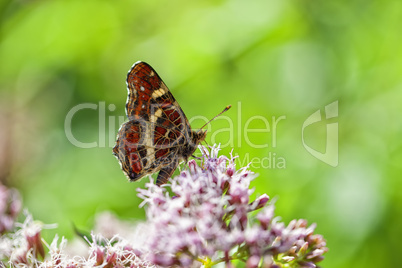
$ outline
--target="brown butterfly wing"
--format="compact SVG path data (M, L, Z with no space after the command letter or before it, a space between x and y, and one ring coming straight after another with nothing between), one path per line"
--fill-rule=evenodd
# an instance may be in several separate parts
M157 183L161 184L166 182L176 168L180 159L179 148L188 142L191 131L188 121L182 110L165 84L153 68L144 62L136 62L129 72L127 78L128 97L126 107L126 113L130 121L123 124L119 131L116 145L113 149L113 152L119 160L123 170L130 179L134 181L139 179L146 175L162 170L158 176Z

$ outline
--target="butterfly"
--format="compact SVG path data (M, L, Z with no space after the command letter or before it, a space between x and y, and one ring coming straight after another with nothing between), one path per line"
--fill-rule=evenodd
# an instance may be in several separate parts
M185 114L166 85L157 73L149 64L140 61L135 63L129 71L126 80L127 84L128 96L126 106L126 113L129 121L123 123L119 130L116 143L113 149L113 153L119 161L123 171L131 181L136 181L149 174L152 174L159 171L156 182L157 186L167 183L180 162L183 160L187 162L188 158L193 155L199 143L205 140L206 134L206 130L201 129L196 131L192 130ZM229 105L224 111L230 108Z

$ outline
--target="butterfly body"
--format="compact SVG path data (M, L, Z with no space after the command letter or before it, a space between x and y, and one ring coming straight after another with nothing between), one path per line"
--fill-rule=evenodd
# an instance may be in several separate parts
M113 149L113 153L118 159L125 174L131 181L135 181L145 176L159 171L156 184L160 185L166 183L182 160L187 161L196 149L198 144L206 138L206 131L201 130L195 131L192 130L184 113L166 85L152 67L144 62L136 62L127 74L127 82L128 96L126 106L126 113L129 121L123 124L119 130L115 147Z

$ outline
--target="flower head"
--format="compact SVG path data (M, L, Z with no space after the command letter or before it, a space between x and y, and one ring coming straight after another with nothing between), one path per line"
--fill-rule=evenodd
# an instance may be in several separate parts
M44 258L45 254L44 247L41 238L41 231L43 226L41 223L33 221L32 216L26 212L26 218L23 224L17 223L16 225L18 229L14 233L10 233L6 235L0 236L0 258L9 258L10 263L23 265L26 264L33 263L32 260L36 260L38 258Z
M146 210L150 231L147 243L150 260L157 265L164 266L178 265L185 266L196 263L202 263L208 265L220 262L230 263L234 260L246 261L250 268L262 262L268 265L275 265L281 263L297 262L314 263L320 260L321 255L326 252L325 242L313 243L311 237L314 226L308 228L305 220L293 221L287 226L274 219L274 206L268 203L269 197L265 194L252 201L250 182L257 176L246 167L236 170L233 157L217 156L219 147L212 147L210 153L202 146L203 160L200 166L192 159L189 163L189 168L171 180L171 184L160 188L151 181L146 185L147 189L138 189L140 197L144 199L142 205L147 205ZM251 217L250 212L263 208L255 217ZM172 195L166 190L170 188Z
M264 194L253 200L250 183L257 176L246 167L236 169L233 157L218 156L219 147L212 147L209 153L205 147L200 147L203 157L200 166L192 159L188 164L188 168L171 180L171 184L160 187L154 184L152 180L146 185L146 189L138 189L139 195L143 200L142 204L146 209L147 220L135 227L129 223L122 223L112 215L106 214L99 218L98 227L106 236L92 233L87 239L86 255L71 256L66 252L67 240L56 236L51 244L47 245L41 237L41 230L47 226L33 220L28 213L23 224L13 224L15 232L8 232L0 237L0 260L8 263L9 267L60 267L64 268L87 267L130 267L134 268L178 266L183 267L210 267L223 261L226 267L233 267L239 261L244 262L247 267L317 267L316 264L323 259L323 255L327 250L325 241L321 235L314 234L315 224L308 226L307 220L293 220L287 226L274 217L274 206L269 201L268 195ZM46 257L44 246L49 249Z
M16 218L19 214L21 210L22 204L20 196L18 192L14 189L7 188L6 186L0 184L0 235L6 232L11 230L14 226L14 222Z

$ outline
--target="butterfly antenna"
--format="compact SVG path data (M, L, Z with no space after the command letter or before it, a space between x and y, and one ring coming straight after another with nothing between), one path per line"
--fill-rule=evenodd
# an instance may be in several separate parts
M231 108L231 105L228 105L224 110L210 120L203 126L202 125L201 129L203 128L216 118Z

